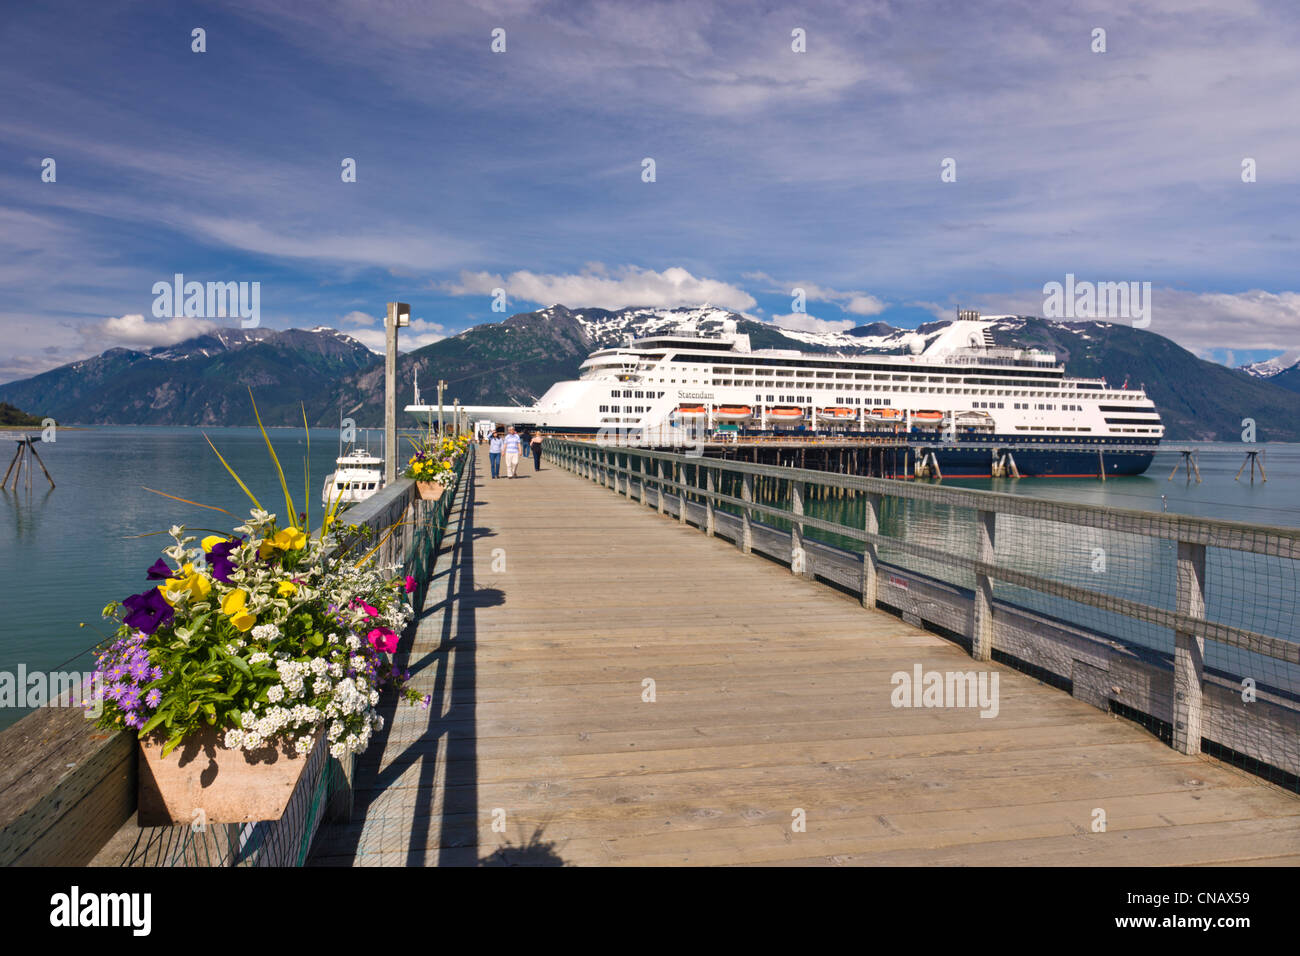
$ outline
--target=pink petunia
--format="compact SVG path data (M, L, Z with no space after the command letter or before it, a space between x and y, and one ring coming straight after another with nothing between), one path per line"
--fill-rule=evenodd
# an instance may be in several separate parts
M375 607L369 605L364 602L361 602L361 607L369 617L377 617L379 612Z
M412 576L408 575L405 579L405 589L406 593L412 593L416 588L416 579Z
M389 628L377 628L371 630L367 636L367 640L379 651L391 653L397 649L398 641L398 635Z

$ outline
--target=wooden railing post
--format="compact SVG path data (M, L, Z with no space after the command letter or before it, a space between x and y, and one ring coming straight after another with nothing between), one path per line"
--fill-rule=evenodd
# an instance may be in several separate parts
M971 652L973 659L985 661L990 660L993 643L992 601L993 581L987 574L977 571L976 576L972 621ZM995 557L995 531L996 511L978 510L976 524L976 561L993 565Z
M813 577L804 547L802 522L797 519L804 515L803 490L803 482L793 478L790 482L791 510L792 515L791 528L791 569L793 573L806 577Z
M708 536L714 536L715 530L715 516L713 495L716 487L714 469L710 467L705 467L705 531Z
M1185 754L1196 754L1201 752L1202 720L1202 691L1204 672L1204 639L1191 632L1175 631L1173 725L1173 747ZM1204 545L1179 540L1177 555L1177 570L1176 611L1191 618L1205 619L1206 549Z
M687 523L687 500L685 463L678 464L679 474L679 521L682 525Z
M659 480L656 497L657 501L657 510L660 515L665 514L664 487L665 468L663 459L659 459L657 465L658 478Z
M864 542L861 584L861 601L864 608L875 608L877 603L878 585L878 550L875 541ZM880 534L880 514L882 502L882 495L878 493L866 493L864 531L869 534Z
M746 507L742 509L741 522L740 547L743 553L748 554L752 553L753 536L752 531L752 512L750 508ZM745 473L742 478L742 500L751 503L754 499L754 476L749 473Z

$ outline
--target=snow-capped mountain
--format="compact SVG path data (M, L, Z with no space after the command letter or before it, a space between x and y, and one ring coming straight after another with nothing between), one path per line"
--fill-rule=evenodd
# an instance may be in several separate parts
M1270 358L1270 359L1241 366L1240 369L1256 378L1269 379L1286 372L1300 368L1300 358L1296 358L1290 353Z

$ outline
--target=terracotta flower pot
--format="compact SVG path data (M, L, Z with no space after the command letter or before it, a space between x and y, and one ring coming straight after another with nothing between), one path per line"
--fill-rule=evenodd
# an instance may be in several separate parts
M437 481L417 481L416 484L419 498L423 500L438 500L445 493L447 486L441 482Z
M143 827L193 823L199 818L195 811L202 810L202 819L209 823L241 823L280 819L306 767L323 747L323 729L316 733L316 745L305 756L297 757L289 749L268 747L252 752L227 749L222 742L225 733L214 728L188 738L163 759L161 738L139 741L138 824Z

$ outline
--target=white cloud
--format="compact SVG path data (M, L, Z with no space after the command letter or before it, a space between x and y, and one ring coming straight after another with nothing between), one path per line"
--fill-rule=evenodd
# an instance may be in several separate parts
M853 320L830 320L820 319L805 313L793 313L786 315L777 315L773 316L770 323L782 328L810 332L846 332L856 327L857 323Z
M717 280L697 277L681 267L672 267L659 272L632 266L610 268L598 263L588 263L580 274L541 274L521 270L504 277L484 272L462 272L458 282L443 283L441 287L452 295L480 295L490 297L497 288L505 289L508 302L517 300L544 305L560 303L570 307L594 307L612 310L632 306L658 307L665 308L708 305L738 311L754 307L756 301L739 287Z
M765 291L776 294L793 295L794 288L802 289L807 300L837 304L843 311L866 316L879 314L886 309L886 303L874 295L858 290L839 290L808 281L781 282L764 272L744 273L744 278L768 284Z
M372 316L366 313L360 311L354 310L341 317L338 322L346 325L361 326L372 326L380 323L382 317L378 316Z
M80 329L87 346L97 348L119 346L140 349L171 345L199 335L206 334L224 326L209 320L190 317L174 317L160 321L147 320L142 314L130 314L103 320Z
M409 352L441 340L447 337L445 326L418 318L413 318L409 327L401 329L398 336L398 352ZM347 334L361 343L373 352L384 355L386 347L386 334L383 328L378 329L361 329L349 330ZM360 316L364 313L354 312L344 319L345 322L350 316Z

